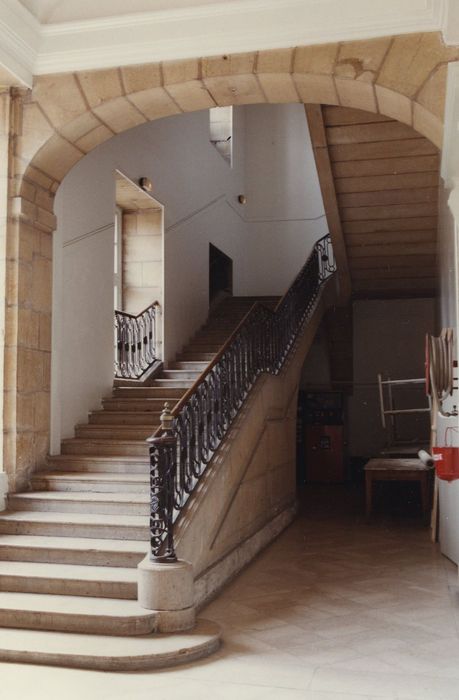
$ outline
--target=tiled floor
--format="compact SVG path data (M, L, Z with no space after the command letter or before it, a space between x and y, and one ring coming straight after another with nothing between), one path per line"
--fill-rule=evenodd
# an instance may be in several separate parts
M114 674L9 665L0 665L0 696L17 700L97 699L172 700L184 699L241 700L459 700L459 601L456 566L440 555L438 548L430 543L428 530L415 518L403 517L384 519L380 512L369 526L363 522L360 495L342 488L331 492L318 489L311 491L302 516L207 608L204 615L220 622L224 630L224 645L218 654L198 664L158 673Z

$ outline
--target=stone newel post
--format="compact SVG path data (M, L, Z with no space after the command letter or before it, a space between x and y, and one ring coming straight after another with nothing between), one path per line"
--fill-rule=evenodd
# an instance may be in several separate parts
M150 493L151 513L150 517L151 551L138 566L138 599L141 607L159 612L158 631L163 632L181 631L192 628L195 622L194 583L192 565L185 561L177 560L175 555L173 541L174 482L176 465L176 441L172 428L173 417L166 402L161 418L162 436L149 438L150 448Z

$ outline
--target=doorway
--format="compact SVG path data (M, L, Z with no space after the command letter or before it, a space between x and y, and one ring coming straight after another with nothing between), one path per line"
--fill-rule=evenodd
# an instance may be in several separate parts
M209 244L209 305L212 305L220 299L227 296L232 296L233 292L233 260L214 245Z

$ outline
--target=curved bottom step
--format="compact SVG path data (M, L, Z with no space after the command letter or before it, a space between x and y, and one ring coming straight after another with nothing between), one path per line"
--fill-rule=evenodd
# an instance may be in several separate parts
M219 626L211 621L200 619L192 631L173 634L158 634L136 637L119 637L96 635L63 633L10 629L2 628L0 638L0 661L12 663L25 663L117 672L158 669L185 663L208 656L219 648L221 631Z

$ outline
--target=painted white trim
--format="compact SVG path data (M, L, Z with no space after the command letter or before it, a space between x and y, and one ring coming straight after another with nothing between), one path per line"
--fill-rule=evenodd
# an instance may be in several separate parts
M453 187L449 195L448 200L448 205L451 211L456 222L459 222L459 179L455 178L453 183Z
M165 232L169 233L178 229L184 224L188 222L206 211L214 206L221 201L226 199L226 194L222 194L198 208L188 214L180 219L169 225L165 227Z
M444 0L443 5L441 24L442 28L443 39L447 45L455 45L459 44L459 5L456 0Z
M246 224L267 223L305 222L322 220L327 215L323 214L314 217L306 218L273 218L265 219L248 218L243 214L241 205L237 205L225 194L221 194L204 205L193 211L184 217L169 225L165 229L166 233L174 231L186 223L205 212L219 203L224 201L229 208ZM94 232L87 233L82 236L67 243L64 245L69 245L74 242L98 232L99 229Z
M88 238L98 234L114 228L115 225L113 221L108 223L90 231L84 233L70 240L63 243L62 246L64 248L73 245L82 241Z
M0 512L6 509L7 502L8 486L8 480L6 472L0 472Z
M17 78L18 85L24 85L28 87L32 86L32 77L34 72L40 38L40 23L16 0L0 0L0 64L10 73Z
M336 41L369 38L394 34L441 30L446 24L449 16L447 4L449 0L411 0L402 4L397 0L345 0L229 0L225 3L123 15L80 21L41 25L17 0L0 0L0 47L9 47L8 53L18 64L25 82L34 74L83 70L227 53L279 48Z
M226 198L226 203L239 217L243 222L247 224L270 223L278 223L295 222L299 223L303 222L318 221L327 217L325 213L313 217L291 218L277 218L273 217L269 218L257 218L245 216L242 210L242 207L237 207L235 203L230 199Z
M87 32L106 29L111 31L125 27L136 28L141 24L146 23L165 24L193 20L204 20L210 18L221 18L233 15L239 16L248 12L264 12L274 9L279 9L279 0L231 0L225 3L191 6L187 7L128 14L84 20L55 23L50 23L42 26L42 35L47 36L54 36L60 34L71 34L82 31ZM282 5L283 11L307 4L317 5L324 0L283 0Z
M444 120L444 130L442 154L441 167L441 176L444 181L447 188L449 189L453 187L453 181L455 177L459 177L459 165L458 161L459 153L459 62L448 63L447 85Z

